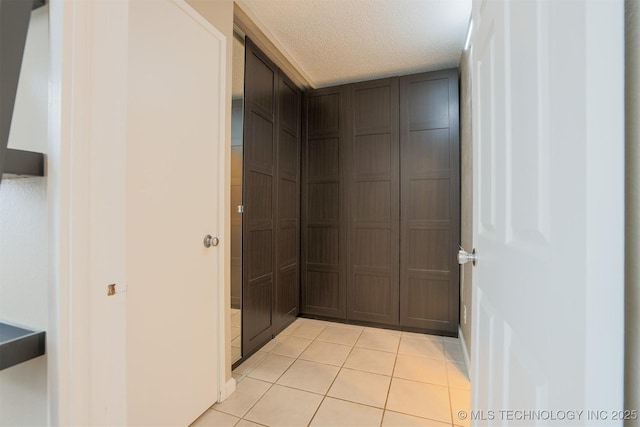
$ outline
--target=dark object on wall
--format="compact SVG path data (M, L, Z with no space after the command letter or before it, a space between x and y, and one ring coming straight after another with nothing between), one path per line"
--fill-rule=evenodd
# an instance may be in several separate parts
M1 59L0 64L0 181L2 176L6 162L6 152L11 124L22 61L33 2L29 0L1 0L0 5L0 55Z
M2 370L27 361L45 354L45 339L46 333L43 331L36 331L0 322L0 370Z
M302 243L301 312L305 314L457 336L458 316L459 278L456 254L459 238L459 178L458 71L453 69L436 72L360 83L312 91L305 93L304 118L302 216L303 224Z
M38 176L44 176L44 155L41 153L7 148L5 152L5 159L4 174L13 175Z
M301 93L290 81L250 40L246 38L245 59L244 176L243 180L244 194L243 271L242 338L243 357L247 357L295 319L298 313L299 187L299 176L298 167L300 139L300 107Z

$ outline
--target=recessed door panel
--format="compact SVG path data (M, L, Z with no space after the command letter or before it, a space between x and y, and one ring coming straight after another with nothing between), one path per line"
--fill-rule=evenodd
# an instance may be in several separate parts
M347 319L392 324L397 324L399 318L398 285L399 229L399 191L398 96L398 79L387 79L350 85L348 90L349 96L346 146L348 210L347 277Z
M459 269L456 258L459 241L459 219L460 211L459 186L458 73L456 69L402 77L400 85L400 104L401 196L400 307L401 325L436 331L453 335L457 334L459 314Z
M278 158L277 170L278 182L277 194L278 206L275 213L276 227L276 235L274 252L276 253L276 276L273 309L273 331L274 335L288 325L299 312L299 258L300 224L300 174L299 170L301 133L300 129L301 115L301 91L278 69L277 103L277 125L279 138L277 142Z
M346 302L346 248L345 185L344 176L346 172L344 152L345 112L346 93L344 87L307 91L304 99L305 133L301 159L302 168L301 215L302 223L301 258L301 312L306 314L345 318Z
M250 40L246 38L245 47L245 74L244 169L244 214L243 252L242 356L246 358L272 337L272 307L276 274L275 270L274 239L278 228L274 217L274 208L277 204L277 146L276 99L277 69L269 59L260 52Z

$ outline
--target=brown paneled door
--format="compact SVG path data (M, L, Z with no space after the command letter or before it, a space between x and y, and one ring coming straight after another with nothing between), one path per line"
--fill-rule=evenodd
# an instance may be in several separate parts
M344 212L345 185L342 176L345 172L345 158L343 154L345 121L344 106L346 99L344 87L316 90L305 95L305 134L302 158L303 173L302 200L302 263L301 286L302 291L301 310L305 314L331 317L344 319L346 314L346 218Z
M277 67L247 39L245 54L245 108L244 131L244 182L243 285L242 332L242 352L244 357L248 356L272 337L272 305L275 275L274 270L274 236L275 232L274 207L277 203L276 190L276 164L277 160L276 133L276 100Z
M299 210L300 176L300 154L299 150L300 144L301 91L280 71L278 78L278 90L277 127L279 137L277 141L277 196L278 202L275 217L277 230L275 236L276 275L273 310L273 333L276 334L294 320L298 313L299 303L299 270L300 214Z
M458 69L402 77L400 81L400 113L401 189L400 316L402 325L454 334L457 330L459 313L459 269L456 258L459 241L459 154Z
M347 276L348 285L347 304L347 319L389 324L398 324L399 320L399 185L399 171L400 167L398 135L399 117L399 99L398 78L388 79L349 85L347 106L348 116L347 128L349 133L346 139L348 209Z

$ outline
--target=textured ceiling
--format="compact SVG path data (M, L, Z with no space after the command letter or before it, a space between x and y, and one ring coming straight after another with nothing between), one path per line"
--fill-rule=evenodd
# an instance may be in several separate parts
M238 0L239 5L250 13L257 24L267 29L275 44L295 61L301 72L309 78L312 86L319 87L457 66L462 52L471 10L471 0Z

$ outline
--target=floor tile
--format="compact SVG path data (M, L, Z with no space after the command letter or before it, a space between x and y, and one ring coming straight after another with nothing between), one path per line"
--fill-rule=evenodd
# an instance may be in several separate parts
M302 360L296 360L292 365L277 382L277 384L291 387L325 395L338 373L340 369L339 367Z
M309 324L321 326L326 326L335 324L336 322L327 321L323 320L307 318L301 318L300 320L305 324Z
M365 329L360 336L356 343L356 347L367 348L375 350L385 351L394 353L397 352L400 336L386 333L373 332L372 330Z
M311 344L312 340L304 338L289 336L284 339L278 346L271 350L272 353L277 354L284 356L296 358Z
M293 322L286 328L277 335L282 336L287 336L291 335L292 332L300 326L301 326L303 322L302 319L298 319Z
M451 424L432 420L399 413L387 410L384 414L382 425L382 427L447 427Z
M386 407L388 410L449 423L451 423L450 401L447 387L396 378L393 378L390 389Z
M326 325L322 324L311 323L306 321L292 332L292 335L297 337L309 339L314 339L322 332Z
M321 395L316 394L277 385L274 385L249 412L245 417L250 421L270 426L287 426L298 427L307 425L315 413L323 398Z
M403 331L402 334L403 337L418 339L429 340L433 340L442 342L442 337L440 336L421 333L409 332Z
M453 421L457 425L466 427L470 425L470 421L468 415L463 419L457 415L459 411L464 411L467 415L470 411L470 390L465 390L450 388L449 390L451 401Z
M447 362L446 366L448 375L449 387L453 388L462 389L470 389L470 382L466 370L465 365L460 363L455 363Z
M448 386L448 381L446 365L444 360L433 359L399 354L397 358L393 375L395 377L434 384Z
M252 378L270 382L276 382L279 377L288 369L295 360L296 359L275 354L269 354L265 359L254 367L247 375Z
M268 353L263 351L257 351L239 366L233 370L233 373L243 375L247 373L268 355Z
M407 355L431 358L443 360L445 359L442 341L437 340L421 339L402 337L399 345L398 353Z
M453 337L442 336L441 338L443 342L458 343L462 342L461 341L461 338Z
M301 359L310 361L338 366L343 364L352 348L351 346L315 341L313 341L299 357Z
M245 378L237 384L236 391L223 402L221 403L216 403L213 407L213 409L239 417L244 416L247 412L265 393L271 386L271 384L251 378Z
M364 348L354 347L343 366L347 368L391 376L393 371L396 355L395 353L381 351Z
M249 421L245 419L241 419L234 427L262 427L262 425Z
M390 377L376 374L348 369L343 368L338 375L327 395L333 397L367 405L383 408L385 403L389 386Z
M377 426L388 427L401 426L444 427L452 423L461 427L468 427L468 421L456 418L457 410L469 411L469 385L460 340L453 338L373 328L302 318L294 322L233 372L233 376L238 381L236 392L223 403L215 405L192 426L199 427L213 425L246 427L267 426L340 426ZM232 314L232 321L241 316Z
M278 335L264 345L261 349L261 351L270 352L271 352L283 342L286 338L286 337Z
M461 363L464 363L464 359L462 347L459 343L444 342L444 350L446 358L449 360Z
M381 328L369 327L365 327L365 331L373 332L374 333L390 335L399 337L402 335L402 331Z
M345 401L327 397L322 403L310 425L312 427L332 427L379 426L382 418L383 410Z
M327 326L316 338L317 341L327 342L345 345L353 346L359 337L361 332L356 330L351 330L347 328L336 327L332 326Z
M192 422L191 427L232 427L238 422L239 418L234 416L223 413L213 409L209 409L193 423Z
M357 325L350 324L344 323L343 323L334 322L330 323L330 326L343 329L354 330L360 332L362 332L365 328L365 327Z

